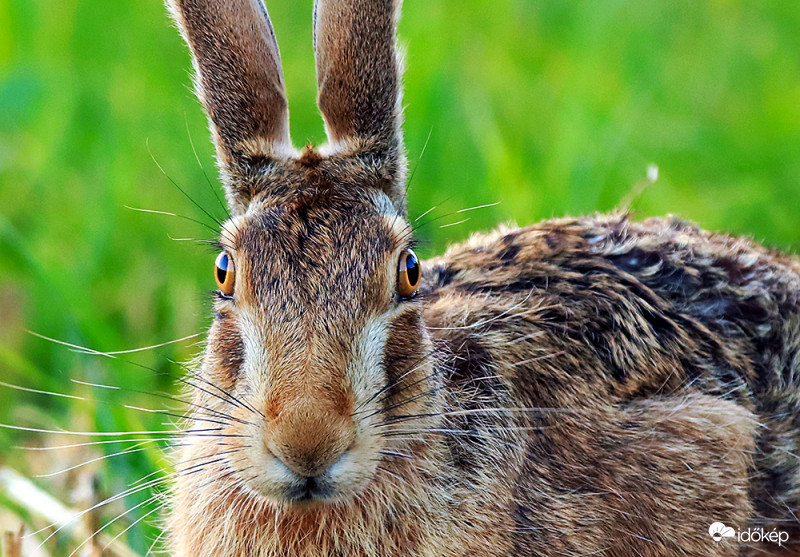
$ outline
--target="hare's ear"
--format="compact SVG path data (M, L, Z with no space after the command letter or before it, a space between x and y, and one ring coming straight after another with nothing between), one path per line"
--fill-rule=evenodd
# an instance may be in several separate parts
M234 212L240 212L248 205L252 192L247 177L269 162L288 158L293 152L289 134L288 111L279 51L270 20L262 0L168 0L168 6L192 52L196 75L196 91L207 112L230 205Z
M324 118L329 141L329 156L353 157L371 166L380 178L377 185L386 191L399 210L404 210L404 187L406 160L401 127L402 121L401 64L396 46L395 31L401 0L316 0L314 10L314 42L318 87L318 104Z

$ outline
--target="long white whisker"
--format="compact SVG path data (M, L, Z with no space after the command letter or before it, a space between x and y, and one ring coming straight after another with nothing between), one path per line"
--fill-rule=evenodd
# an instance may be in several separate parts
M211 417L217 417L226 420L234 421L242 424L251 425L253 423L232 416L223 412L176 397L164 394L154 393L144 393L155 397L162 398L180 403L204 411L209 412ZM71 379L71 381L79 384L97 388L113 390L122 390L120 387L96 383L92 383ZM136 410L153 413L160 413L175 416L175 414L162 410L156 410L143 408L130 405L120 405L123 407ZM210 393L209 394L226 402L230 402L226 399ZM190 386L195 386L182 379L178 380ZM196 420L199 421L208 421L212 423L221 423L210 420ZM181 416L182 419L187 416Z
M146 513L131 524L110 540L103 546L102 550L103 552L115 541L139 523L154 513L159 511L163 509L168 503L168 501L164 501L156 507Z
M144 447L141 447L141 442L132 448L131 448L113 453L108 455L103 455L80 463L53 473L35 475L36 478L47 478L56 476L99 461L146 450Z
M26 332L41 339L60 345L68 347L87 354L102 355L111 358L115 356L101 352L82 346L46 336L28 329Z
M471 219L467 218L462 220L455 222L442 225L441 224L439 228L445 228L459 225L467 222Z
M497 202L475 206L462 209L455 211L458 213L462 213L479 209L484 208L493 207L498 205L502 202L499 201Z
M59 450L99 445L121 443L141 443L146 444L160 442L172 441L174 438L168 438L163 438L139 439L138 438L130 439L107 440L70 444L52 446L40 447L33 447L17 446L13 448L18 450L37 451L46 451Z
M435 205L429 209L417 217L416 216L415 222L419 221L422 218L427 215L438 207Z
M470 324L458 327L429 327L429 329L436 330L460 330L477 328L507 316L516 309L525 304L532 294L532 290L523 300L497 315L491 318L480 320ZM543 308L536 308L540 310L548 309L548 307Z
M196 333L184 337L148 346L133 349L114 351L101 351L88 348L84 349L78 348L74 349L79 353L85 353L90 354L101 353L107 355L115 355L136 353L166 346L182 342L191 339L196 338L203 335L203 333Z
M225 437L240 437L237 435L222 434L218 435L202 435L208 432L220 431L224 428L213 428L193 430L177 430L173 432L166 430L143 431L123 432L82 432L53 430L12 425L0 423L0 428L37 433L43 433L67 435L80 436L118 436L141 435L147 435L168 434L172 436L189 436L199 434L198 436Z
M157 214L169 216L180 217L178 214L170 212L150 209L140 208L124 205L127 209L139 212Z
M140 507L144 505L152 502L158 498L161 494L156 494L119 514L111 520L107 522L92 533L71 552L68 557L74 557L83 546L106 528L121 518ZM111 541L116 541L116 537Z
M148 557L151 555L153 555L153 551L161 539L165 534L167 530L162 530L156 537L152 544L149 547L147 552L144 557Z
M138 492L149 488L169 480L169 476L166 477L154 480L133 488L129 488L102 501L86 509L75 514L68 520L64 522L41 542L33 551L34 554L40 549L51 539L68 525L78 520L82 517L98 508ZM37 535L58 524L53 523L37 531L26 535L25 537L29 537Z
M24 387L0 381L0 386L19 391L52 396L57 397L90 402L90 400L80 396L61 393L43 390Z

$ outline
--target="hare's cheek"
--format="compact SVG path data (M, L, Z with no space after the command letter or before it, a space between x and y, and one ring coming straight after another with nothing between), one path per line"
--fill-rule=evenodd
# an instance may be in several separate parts
M430 390L430 366L429 362L430 348L420 313L414 311L408 311L395 318L388 330L384 352L384 367L386 371L385 385L382 387L386 394L380 397L381 405L380 411L388 416L396 413L407 414L425 403L425 393Z
M204 369L212 376L213 381L223 388L233 388L240 376L244 365L245 351L243 340L238 326L234 318L229 315L222 315L214 323L209 334L207 353Z
M350 349L350 357L347 367L347 382L352 393L355 408L360 412L368 413L367 409L374 399L375 393L382 388L385 378L385 372L383 366L383 356L387 333L390 323L389 317L382 315L366 321L361 331L357 336Z

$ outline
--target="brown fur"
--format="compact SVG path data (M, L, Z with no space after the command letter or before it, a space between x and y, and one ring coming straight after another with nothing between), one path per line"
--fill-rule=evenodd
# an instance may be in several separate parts
M173 555L350 557L579 556L735 556L779 551L775 547L712 541L707 527L718 520L737 529L755 526L789 531L795 552L800 533L795 515L800 501L800 396L800 262L749 241L705 232L673 218L633 223L624 214L560 220L480 235L426 263L418 296L407 301L396 296L397 258L414 243L404 208L405 159L401 134L399 70L395 48L395 5L389 0L319 0L315 10L315 37L321 104L331 145L298 153L289 147L277 50L269 23L256 0L227 2L173 0L170 4L197 60L199 90L212 122L233 218L225 225L220 242L237 266L234 296L217 296L214 323L194 384L191 429L207 429L190 438L179 456L169 531Z

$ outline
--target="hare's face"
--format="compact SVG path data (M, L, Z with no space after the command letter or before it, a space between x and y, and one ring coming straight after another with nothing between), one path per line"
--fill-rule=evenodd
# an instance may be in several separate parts
M407 261L411 240L410 228L385 195L372 191L338 192L332 188L321 193L293 196L291 201L253 203L247 213L230 221L224 228L221 243L236 272L231 296L218 293L215 303L215 319L202 372L207 380L242 402L239 408L224 397L202 396L202 406L236 417L224 431L231 436L219 451L239 449L225 456L232 471L245 486L278 502L340 501L361 491L373 477L390 442L384 434L393 415L418 413L431 402L430 367L427 361L428 343L417 300L402 289L406 277L398 276L399 261Z
M214 480L224 486L223 478L235 478L238 484L280 502L344 500L369 484L386 457L400 455L388 443L398 443L397 414L428 414L433 394L428 343L418 304L398 275L399 261L407 261L411 233L404 219L406 160L401 128L402 118L399 67L394 38L396 2L315 2L314 39L320 107L329 143L318 152L310 148L299 154L292 146L278 45L263 3L255 0L203 1L169 0L169 5L194 57L198 94L208 114L230 210L235 216L224 228L221 242L227 255L219 259L222 287L200 377L195 379L194 420L204 419L224 430L190 445L197 459L187 473L213 464L223 470ZM418 279L418 268L404 277Z

